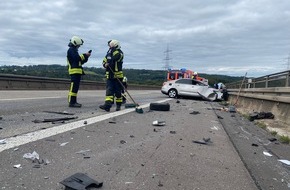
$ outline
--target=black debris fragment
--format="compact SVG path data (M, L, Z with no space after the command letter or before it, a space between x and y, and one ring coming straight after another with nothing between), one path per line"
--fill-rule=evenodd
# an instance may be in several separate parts
M170 134L176 134L176 131L170 131Z
M189 114L191 114L196 115L201 113L198 111L194 111Z
M89 177L83 173L77 173L67 178L60 182L62 184L66 187L66 190L83 190L93 188L99 188L103 186L103 182L99 182Z
M270 112L253 112L255 113L251 113L249 116L249 120L252 121L256 120L257 119L274 119L275 116Z
M87 121L84 121L84 124L87 124Z
M277 141L277 139L273 137L274 138L272 138L267 139L271 142Z
M179 99L178 101L177 99L176 103L180 103Z
M217 117L219 119L223 119L223 117L219 116L218 114Z
M42 112L48 113L52 113L66 115L74 115L74 113L69 113L64 111L64 112L50 111L44 111Z
M125 140L121 140L120 142L121 144L125 144L127 142Z
M208 145L213 142L211 140L210 138L203 138L203 141L199 140L194 140L191 142L204 145Z
M61 118L53 118L49 119L37 120L32 121L35 123L39 123L52 122L63 121L76 119L79 117L65 117Z
M258 147L259 145L255 143L252 143L252 146Z
M109 123L113 124L117 124L116 123L115 121L109 121Z

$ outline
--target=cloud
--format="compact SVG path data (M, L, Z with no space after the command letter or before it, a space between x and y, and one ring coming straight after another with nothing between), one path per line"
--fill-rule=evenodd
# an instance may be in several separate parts
M259 0L255 1L247 0L197 1L185 0L179 1L167 0L138 2L131 0L117 0L113 2L97 1L90 0L85 2L74 0L54 0L43 2L32 0L22 1L16 0L1 1L0 24L1 29L0 34L0 65L54 64L66 65L66 55L68 40L74 35L79 35L85 42L79 51L85 52L92 48L93 53L89 61L86 65L90 67L101 67L101 62L107 50L107 40L112 39L118 39L125 54L124 68L149 69L163 69L167 65L177 68L186 68L203 73L242 76L248 71L248 76L258 76L286 70L287 66L287 58L290 52L290 5L288 0ZM169 51L165 54L167 47Z

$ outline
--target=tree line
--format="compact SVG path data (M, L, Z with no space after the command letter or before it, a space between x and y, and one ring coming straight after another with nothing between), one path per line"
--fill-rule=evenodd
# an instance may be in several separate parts
M0 66L0 74L11 74L20 75L33 76L53 78L61 78L70 79L67 66L57 65L40 65L18 66ZM136 69L129 69L123 68L124 75L128 78L128 83L131 84L162 86L163 82L167 81L166 80L167 72L166 70L158 70ZM85 75L83 76L83 80L94 81L105 81L105 68L88 67L84 67ZM217 82L222 82L225 84L234 82L239 81L243 79L243 77L235 77L224 75L212 75L203 73L199 73L199 76L205 78L209 80L209 85L212 85Z

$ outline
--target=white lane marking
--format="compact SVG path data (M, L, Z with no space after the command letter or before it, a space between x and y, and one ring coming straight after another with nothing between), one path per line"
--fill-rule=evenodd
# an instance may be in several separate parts
M29 133L21 135L14 137L6 138L5 142L7 143L5 144L1 144L0 147L0 152L12 148L32 142L39 140L56 135L62 133L75 129L79 128L105 120L114 117L128 113L135 111L135 108L129 108L131 109L127 109L98 116L81 120L75 122L69 123L63 125L57 126L42 130ZM142 105L138 107L143 108L149 107L150 103ZM155 101L159 103L165 102L171 99L163 99L165 100ZM84 121L88 122L86 123L88 124L84 124Z

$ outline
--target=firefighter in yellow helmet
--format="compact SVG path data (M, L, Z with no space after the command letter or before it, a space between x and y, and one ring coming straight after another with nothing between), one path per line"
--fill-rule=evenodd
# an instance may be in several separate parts
M111 40L108 42L109 48L109 49L104 59L103 60L103 66L106 70L106 77L107 81L106 88L106 93L105 102L104 104L99 106L99 108L109 112L114 100L114 95L116 98L116 111L118 111L121 109L122 99L122 85L121 83L123 79L123 73L122 69L123 65L123 59L124 55L121 49L121 48L120 44L118 40Z
M67 52L67 56L68 70L71 80L70 88L68 97L69 107L73 107L80 108L82 105L77 102L77 95L79 88L81 77L84 73L82 65L87 62L91 54L91 49L89 52L81 54L78 53L78 50L81 45L83 45L84 41L79 37L77 36L73 36L70 40L69 45L68 43L69 48Z

